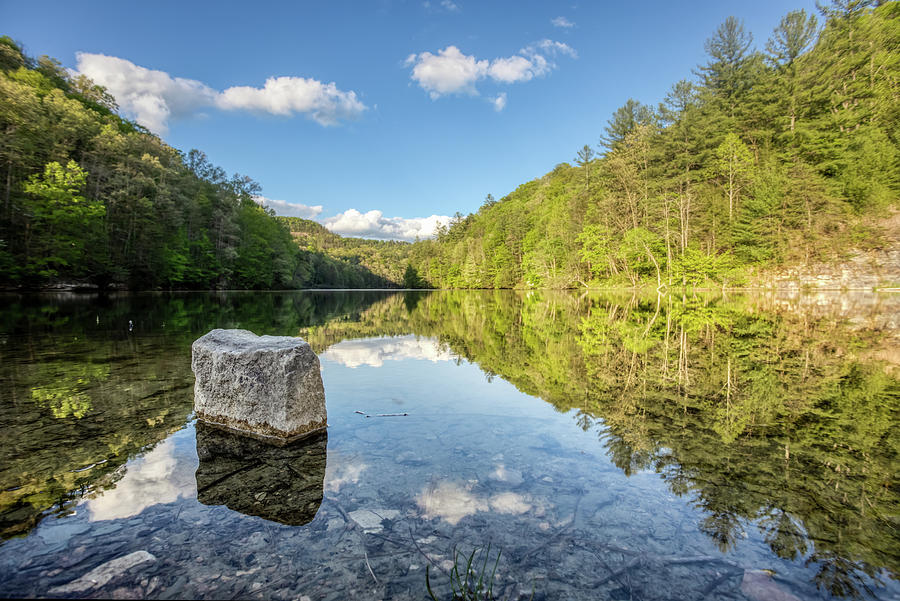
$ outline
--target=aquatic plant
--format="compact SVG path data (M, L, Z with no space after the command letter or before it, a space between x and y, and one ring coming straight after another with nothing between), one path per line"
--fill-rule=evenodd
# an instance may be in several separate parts
M492 570L487 578L487 567L491 554L491 547L490 542L481 554L482 549L478 547L474 548L467 558L454 549L454 564L449 574L453 601L463 600L468 601L475 601L480 599L493 600L493 584L502 551L498 551ZM433 601L439 601L431 587L430 578L430 566L426 566L426 587L429 595ZM466 559L462 574L460 573L461 559ZM483 562L480 560L483 555Z

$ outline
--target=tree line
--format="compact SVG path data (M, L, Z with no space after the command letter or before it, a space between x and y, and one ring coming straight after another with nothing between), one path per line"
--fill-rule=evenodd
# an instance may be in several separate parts
M44 56L35 60L24 53L20 44L5 36L0 37L0 200L0 286L34 288L63 284L137 288L234 288L385 287L393 284L359 265L312 250L297 248L286 225L253 200L260 193L260 186L245 175L229 175L196 149L185 154L171 147L144 128L119 116L114 98L83 75L71 75L57 60Z
M410 249L410 263L423 286L458 288L522 288L533 287L726 285L743 282L755 269L833 258L840 251L880 243L870 221L896 208L900 177L898 134L900 109L900 4L839 0L821 10L824 23L802 10L786 14L760 51L753 49L753 37L740 20L730 16L705 43L708 60L694 71L696 78L677 81L658 107L630 99L610 118L597 147L582 146L571 164L565 163L496 202L490 194L476 214L456 215L435 240L419 242Z
M881 244L874 221L896 209L900 177L898 130L900 111L900 3L838 0L820 8L820 19L802 10L787 13L759 51L740 20L731 16L704 42L708 60L694 71L695 77L677 82L657 107L630 99L611 116L596 148L587 144L545 176L522 185L499 201L489 194L476 214L456 214L434 239L407 243L342 238L310 220L276 217L254 201L260 186L244 175L229 176L196 150L183 154L138 125L117 115L114 98L85 77L71 75L54 58L28 58L14 40L0 39L0 287L42 287L61 281L136 288L430 288L541 288L735 285L768 268L830 259L843 251Z

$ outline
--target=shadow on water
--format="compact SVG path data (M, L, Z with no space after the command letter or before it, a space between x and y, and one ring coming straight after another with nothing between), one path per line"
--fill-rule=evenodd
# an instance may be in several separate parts
M315 516L323 499L327 446L327 431L285 446L275 446L250 438L223 431L198 421L196 425L196 441L199 464L196 474L198 500L205 505L224 505L235 511L286 525L299 526L309 523Z

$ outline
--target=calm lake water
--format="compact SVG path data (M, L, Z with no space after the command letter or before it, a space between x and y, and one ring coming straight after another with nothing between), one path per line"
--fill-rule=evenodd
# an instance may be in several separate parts
M900 599L900 297L871 294L803 296L641 297L539 292L256 292L0 298L0 595L134 598L427 599L426 570L436 596L450 599L450 573L457 553L461 566L474 550L489 574L497 564L492 592L501 599L586 599L767 599L780 592L802 599L863 598ZM280 450L213 431L194 421L190 344L216 326L306 338L320 356L329 418L328 435Z

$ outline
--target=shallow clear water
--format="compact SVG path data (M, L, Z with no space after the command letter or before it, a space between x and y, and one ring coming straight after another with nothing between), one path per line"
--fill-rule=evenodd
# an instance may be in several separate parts
M0 422L5 436L0 458L0 596L68 596L135 598L426 599L426 567L436 596L448 599L455 554L489 556L488 574L499 554L492 592L501 598L632 599L771 598L774 589L804 599L857 596L900 599L900 487L898 483L898 300L894 297L631 298L541 293L451 292L424 293L308 292L144 295L110 297L9 297L0 301ZM205 429L193 419L190 343L213 327L242 327L260 334L301 335L320 353L329 421L327 436L280 450ZM140 561L98 585L78 579L108 562L141 550Z

